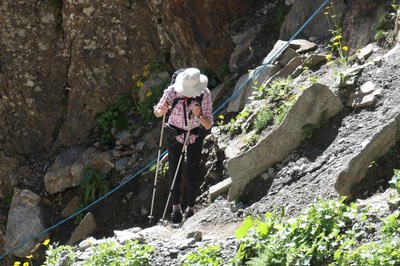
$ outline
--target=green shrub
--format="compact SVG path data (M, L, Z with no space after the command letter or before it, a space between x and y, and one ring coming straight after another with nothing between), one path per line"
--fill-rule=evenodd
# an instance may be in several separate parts
M131 110L133 103L131 99L128 94L124 94L119 96L114 104L107 108L107 110L99 115L96 120L96 127L94 128L94 132L100 135L100 141L105 144L109 144L115 140L111 132L113 128L120 130L126 128L128 124L128 115Z
M240 245L237 257L241 262L248 262L249 265L324 265L325 262L333 259L335 251L342 245L346 237L351 238L353 234L351 231L352 221L350 217L351 208L343 203L343 199L340 201L330 201L324 202L320 201L311 205L295 220L284 223L280 223L278 219L279 217L272 213L267 213L264 222L247 218L243 226L237 232L236 236L240 239L246 233Z
M399 212L393 213L395 214L390 215L384 219L383 220L382 235L389 238L400 234L400 229Z
M282 102L289 100L292 94L293 84L293 80L290 78L285 78L287 79L282 78L278 78L271 82L270 86L266 88L266 97L270 99L273 102L281 103Z
M265 107L261 109L261 110L257 115L254 121L254 127L256 131L256 133L259 133L269 125L273 120L273 114L271 110L267 107Z
M73 266L76 261L77 256L76 255L71 246L67 245L57 246L57 244L53 245L49 245L48 249L46 251L46 259L43 265L47 266L51 266L58 265L59 262L62 261L64 266Z
M106 265L115 266L145 266L150 264L151 255L154 251L153 247L149 245L138 244L138 241L128 241L125 245L121 245L115 242L109 240L93 248L93 257L85 259L83 266L102 266Z
M381 29L378 29L375 34L374 39L375 37L375 41L380 42L384 41L385 40L387 36L385 35L387 35L385 31Z
M208 245L210 246L202 247L198 248L195 252L188 253L183 261L183 266L217 266L222 265L222 260L220 256L221 247L217 245Z
M145 244L139 244L138 241L128 241L123 245L120 244L112 240L108 240L96 246L92 247L93 252L92 256L79 263L79 265L92 266L102 266L106 265L115 266L143 266L150 265L151 256L154 251L152 246ZM72 246L67 245L63 246L53 246L51 244L46 252L46 260L43 265L50 266L59 265L60 261L65 266L77 265L77 259L78 257Z
M108 182L106 179L106 174L105 176L97 166L89 165L84 167L81 173L80 178L80 188L82 196L82 202L85 206L89 204L104 195L108 192Z
M390 187L396 189L399 194L400 194L400 171L398 169L394 169L394 174L392 178L389 182Z
M149 124L147 123L152 123L158 120L155 116L153 112L153 107L157 104L163 93L164 89L166 89L170 81L166 80L156 86L154 86L150 87L151 91L146 94L145 100L141 102L137 102L137 106L136 107L140 117L140 123L144 125Z
M392 239L378 242L372 242L364 244L360 246L354 250L350 252L344 253L339 257L337 262L331 264L331 265L346 266L371 265L379 266L383 265L387 266L392 265L399 265L400 259L400 240Z

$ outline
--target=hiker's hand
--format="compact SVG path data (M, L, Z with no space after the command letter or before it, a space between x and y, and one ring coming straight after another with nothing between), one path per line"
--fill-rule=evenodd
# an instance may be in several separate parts
M196 117L199 117L202 113L202 112L201 108L199 104L197 104L193 107L192 112Z
M170 107L167 101L163 102L162 104L158 104L158 107L162 113L163 114L167 113L169 111Z
M154 114L158 117L162 116L168 112L170 108L169 102L165 101L162 103L157 104L155 108L154 109Z

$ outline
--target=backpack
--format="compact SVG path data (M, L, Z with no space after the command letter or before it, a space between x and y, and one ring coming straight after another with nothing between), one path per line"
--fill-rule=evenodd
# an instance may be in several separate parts
M171 78L171 80L170 85L173 85L175 83L177 75L185 70L185 68L181 68L181 69L176 70L173 74Z

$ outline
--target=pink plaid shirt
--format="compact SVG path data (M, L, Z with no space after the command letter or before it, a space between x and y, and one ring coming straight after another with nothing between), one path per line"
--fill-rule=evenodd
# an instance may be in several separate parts
M168 123L176 127L180 128L184 130L188 130L190 122L189 114L197 102L193 99L188 106L186 100L179 100L172 110L171 114L168 120ZM212 104L211 93L207 87L203 94L201 106L203 116L210 120L211 124L213 124ZM167 100L171 107L175 98L185 98L185 97L175 92L173 84L166 89L165 88L164 93L160 100L159 104ZM194 128L199 127L201 124L198 118L195 117L191 127ZM191 144L195 142L197 135L190 134L188 142ZM180 143L184 143L184 134L176 136L176 138ZM185 121L183 105L185 104L187 123L185 126Z

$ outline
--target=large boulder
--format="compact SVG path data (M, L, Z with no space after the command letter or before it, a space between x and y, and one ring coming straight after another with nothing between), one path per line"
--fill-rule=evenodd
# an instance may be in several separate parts
M80 148L71 148L65 151L58 156L45 175L44 179L44 183L47 193L53 194L64 191L67 188L79 185L82 170L89 165L97 167L102 173L106 174L116 166L111 161L111 157L109 153L105 153L92 147L85 150Z
M373 134L370 138L361 143L362 148L361 151L354 156L350 155L343 161L345 161L339 169L337 169L338 175L337 179L335 183L335 188L338 193L351 199L353 199L352 190L365 176L369 166L371 165L371 162L387 154L397 141L398 130L400 118L399 114L397 118L390 121L381 129Z
M8 216L6 232L6 240L4 250L18 257L24 257L30 255L37 244L43 242L48 234L44 233L45 226L42 217L42 213L40 205L41 197L28 190L24 190L16 189L13 198Z

